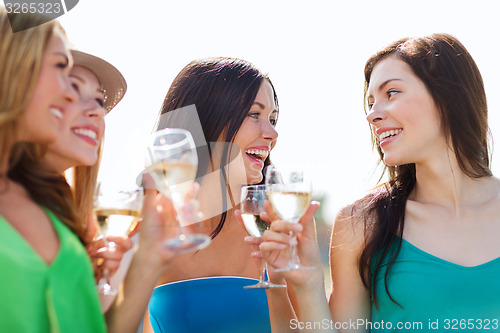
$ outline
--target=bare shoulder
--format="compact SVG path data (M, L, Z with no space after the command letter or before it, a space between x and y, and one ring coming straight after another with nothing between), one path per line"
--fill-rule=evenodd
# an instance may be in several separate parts
M332 233L330 249L330 270L332 281L332 291L329 302L330 310L335 321L344 322L348 322L352 320L364 319L369 320L370 316L370 294L368 289L364 285L359 272L359 259L364 248L365 244L365 230L370 224L366 222L367 210L366 204L362 200L345 207L339 211L336 217Z
M499 179L495 177L492 177L487 181L489 186L487 187L491 188L492 196L493 196L495 201L497 202L500 201L500 179Z
M474 191L475 196L470 200L474 205L477 209L482 210L488 211L490 213L496 212L500 212L500 179L493 177L489 177L478 181L479 185L478 190Z
M346 271L348 270L353 272L357 271L359 259L366 243L365 238L366 231L369 226L366 220L366 209L363 204L356 203L346 206L339 211L334 222L330 244L330 260L332 276L335 275L335 270Z
M338 213L335 219L332 234L332 242L331 247L339 246L354 245L361 246L364 242L366 228L370 225L367 219L367 206L362 202L355 202L357 203L350 204L342 208Z

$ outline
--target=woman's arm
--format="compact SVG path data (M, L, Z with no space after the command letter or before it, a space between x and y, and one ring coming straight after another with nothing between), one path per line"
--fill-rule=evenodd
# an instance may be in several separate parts
M160 195L154 190L146 190L143 208L143 219L140 232L139 247L133 258L119 295L110 309L106 314L109 332L124 333L128 332L135 333L140 323L154 287L167 266L168 262L175 256L175 252L168 250L163 244L165 240L175 236L176 230L176 213L170 200Z
M292 229L297 235L298 245L298 254L303 265L317 267L317 270L306 270L287 272L282 273L288 284L293 286L296 299L296 310L300 313L299 317L293 318L286 321L282 320L279 324L279 331L289 331L310 323L319 325L314 330L315 332L330 331L330 326L321 324L331 320L324 287L324 279L320 254L316 238L316 233L313 215L319 207L319 203L313 201L298 224L291 223L280 220L272 211L271 207L267 206L267 214L272 222L270 231L266 231L264 235L264 241L261 245L261 250L269 265L275 268L285 267L288 263L289 251L289 233Z
M268 299L269 313L271 326L271 330L273 333L288 332L290 331L289 324L292 320L296 318L293 308L291 300L288 293L288 288L271 288L266 291ZM282 284L286 284L286 281L283 279L279 280L273 279L273 283Z
M300 311L300 322L294 327L317 327L314 331L322 331L337 332L368 332L366 324L370 317L371 306L369 290L364 287L358 272L358 259L364 245L364 224L362 219L353 214L351 208L347 207L339 213L336 219L332 235L331 252L331 268L333 285L331 297L328 305L325 294L323 273L320 269L307 271L298 271L283 273L288 282L294 286ZM298 252L303 265L321 267L320 254L316 239L313 216L318 204L313 202L299 224L277 220L277 217L270 217L274 221L271 226L271 230L264 233L264 241L261 245L261 250L269 265L273 267L283 267L288 261L288 237L290 229L298 234Z
M104 246L104 242L101 238L93 241L91 244L87 245L87 250L92 262L96 283L102 278L102 274L107 270L109 281L113 288L118 288L125 276L131 261L133 242L128 236L107 236L108 242L114 242L116 246L111 249ZM99 296L103 312L106 312L114 301L115 297L99 293Z
M289 288L271 288L266 290L272 332L286 332L289 331L282 328L293 319L296 318L293 308L292 302L289 295ZM247 236L245 239L245 243L252 247L252 257L258 261L263 260L259 247L263 240L262 237L257 237ZM269 278L273 283L286 285L286 281L281 274L273 273L268 271ZM241 217L241 212L237 209L235 212L235 216L243 229L245 229L243 221Z
M366 322L370 320L371 312L370 292L363 284L358 269L358 261L362 250L364 246L364 221L357 215L353 211L352 207L349 206L340 211L335 219L330 248L330 265L332 280L332 292L330 298L329 305L333 320L341 327L340 332L366 332Z

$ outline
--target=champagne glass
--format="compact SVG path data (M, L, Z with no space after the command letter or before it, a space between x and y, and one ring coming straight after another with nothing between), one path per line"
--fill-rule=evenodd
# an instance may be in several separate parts
M99 230L99 234L102 235L105 245L110 250L114 249L117 245L113 242L108 242L107 236L126 236L136 228L141 212L143 196L143 190L138 188L131 190L103 189L102 184L99 183L94 198L94 203L93 214ZM117 290L112 287L109 282L109 271L105 269L102 277L98 283L98 290L105 295L117 295Z
M191 221L183 212L184 201L188 192L192 187L193 182L196 176L198 161L196 149L194 141L189 131L182 129L175 129L167 128L154 133L152 143L147 146L147 165L146 170L152 177L159 192L171 199L177 212L177 217L179 225L179 231L177 237L170 239L165 242L165 246L172 250L182 253L198 250L207 246L211 240L210 236L203 234L191 233L188 229L189 226L199 221Z
M265 222L260 218L260 214L264 212L264 203L267 199L266 190L266 185L255 185L251 186L242 186L241 191L241 201L240 208L242 220L247 231L252 237L262 237L265 230L269 229L270 224ZM267 263L261 259L261 271L259 281L257 284L243 287L246 288L259 288L264 289L286 287L286 285L275 284L268 280L266 280L266 271L268 271Z
M271 165L266 168L266 176L267 194L274 210L279 216L283 220L294 223L298 223L310 204L311 199L312 185L305 172L301 170L289 169L279 169ZM290 230L290 252L289 263L287 267L274 270L277 272L285 272L297 270L303 270L316 269L316 267L310 267L301 265L297 252L297 239L294 232Z

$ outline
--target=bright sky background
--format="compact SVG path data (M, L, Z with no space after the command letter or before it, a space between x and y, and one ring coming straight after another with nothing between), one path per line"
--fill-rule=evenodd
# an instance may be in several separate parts
M325 215L331 221L339 208L359 197L376 183L376 155L371 149L369 131L363 109L363 70L366 60L378 49L401 37L426 35L435 32L446 32L456 36L468 49L476 61L483 75L489 104L490 124L495 142L500 142L499 64L500 56L500 27L497 1L476 0L364 1L311 0L307 1L249 0L245 1L173 0L80 0L79 4L60 20L75 48L100 56L116 66L128 81L128 90L123 100L107 117L106 141L100 177L130 184L143 168L143 146L146 135L150 132L170 84L179 71L193 59L209 56L231 56L248 60L270 75L279 97L280 116L277 128L279 135L278 143L272 154L274 164L309 163L313 171L315 192L329 195L324 203ZM500 176L500 163L498 153L493 157L493 172Z

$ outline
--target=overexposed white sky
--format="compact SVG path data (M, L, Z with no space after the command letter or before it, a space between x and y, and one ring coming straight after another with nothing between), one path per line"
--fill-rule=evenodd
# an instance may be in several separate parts
M80 0L77 6L59 19L76 48L102 57L117 67L127 79L128 90L123 100L106 118L106 137L100 179L112 179L124 183L133 183L137 174L143 169L143 146L146 135L151 131L166 93L174 77L191 60L208 56L226 56L244 58L269 74L278 94L280 108L278 144L272 153L273 162L278 165L293 163L309 164L314 174L315 192L329 196L324 205L326 218L331 221L339 208L359 197L376 183L376 155L371 149L369 130L363 111L363 71L366 60L378 49L401 37L426 35L435 32L446 32L455 36L467 47L479 66L485 83L490 113L490 125L495 143L500 141L499 63L500 57L500 24L496 1L444 0L397 1L361 0L340 1L328 0L292 1L278 0L217 1L201 0L184 1L178 0ZM493 172L500 176L500 157L493 156Z

